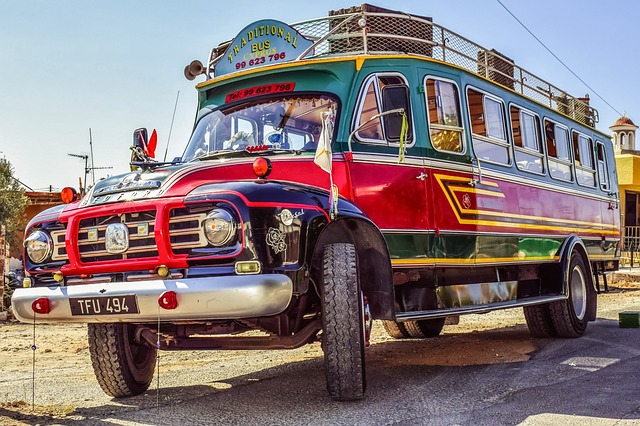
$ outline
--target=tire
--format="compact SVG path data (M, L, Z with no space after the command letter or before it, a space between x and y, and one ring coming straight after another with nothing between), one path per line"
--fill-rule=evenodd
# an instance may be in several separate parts
M398 339L412 337L408 332L403 323L398 323L392 320L383 320L382 322L386 332L390 337Z
M558 336L572 338L578 337L582 335L586 329L588 322L588 313L593 299L590 295L591 290L591 285L584 261L582 257L579 253L574 251L571 256L568 273L566 286L568 293L568 298L565 300L548 304L551 319Z
M136 343L133 339L134 325L117 323L101 324L90 324L88 326L88 340L93 369L98 382L105 393L115 398L133 396L146 392L153 378L155 365L157 357L157 349L145 343Z
M548 304L540 304L542 305L525 306L523 307L525 319L530 332L534 336L543 338L554 337L558 335L554 327L549 310Z
M354 245L345 243L325 245L323 256L323 289L322 300L323 344L327 389L332 399L339 401L357 400L363 398L366 386L364 350L365 346L365 333L363 297L360 291L357 268L357 257Z
M409 321L404 323L405 328L411 337L416 338L429 338L436 337L439 335L443 328L446 318L436 318L436 319Z

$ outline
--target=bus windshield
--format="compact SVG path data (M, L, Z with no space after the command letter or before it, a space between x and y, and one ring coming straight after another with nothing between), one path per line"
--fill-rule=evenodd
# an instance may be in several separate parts
M187 146L182 159L185 162L194 160L215 152L244 150L249 147L263 145L275 149L307 151L315 151L319 137L323 127L323 120L336 118L338 102L333 98L325 95L300 95L263 99L227 109L216 109L200 119Z

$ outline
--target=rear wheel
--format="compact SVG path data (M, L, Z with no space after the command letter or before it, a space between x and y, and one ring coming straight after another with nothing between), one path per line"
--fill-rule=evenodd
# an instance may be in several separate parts
M398 323L392 320L383 320L382 322L386 332L390 337L398 339L411 337L411 336L406 329L403 323Z
M549 310L548 304L540 304L542 305L524 306L523 308L525 317L530 333L535 336L544 338L557 336L557 334L553 324Z
M578 252L573 252L570 260L566 286L568 293L568 298L565 300L548 304L551 319L554 327L559 337L578 337L582 335L586 329L588 322L588 317L587 313L590 309L590 304L594 299L589 295L592 290L584 260Z
M445 318L436 318L436 319L408 321L404 323L405 328L411 337L418 338L426 338L437 337L441 332L443 328L445 322Z
M89 323L88 328L88 339L92 365L97 379L104 392L113 397L126 397L141 394L147 390L152 380L157 356L157 349L143 342L136 342L134 338L135 326L122 323L96 324Z
M365 312L363 299L359 286L356 251L352 244L338 243L325 246L323 256L323 292L322 299L323 343L327 388L333 400L355 400L363 398L366 386L364 350L365 346Z

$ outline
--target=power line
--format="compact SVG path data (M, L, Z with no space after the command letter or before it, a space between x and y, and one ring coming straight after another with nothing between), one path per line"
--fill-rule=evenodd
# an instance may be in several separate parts
M599 98L614 111L621 116L623 115L600 95L581 78L553 52L520 20L503 4L501 0L495 0L527 31L527 32L538 41L541 45L571 73L581 82L594 94Z

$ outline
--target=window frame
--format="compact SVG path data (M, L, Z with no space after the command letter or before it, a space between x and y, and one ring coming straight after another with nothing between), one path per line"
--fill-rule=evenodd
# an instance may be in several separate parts
M511 167L513 164L514 156L511 148L512 142L507 124L505 104L504 100L497 96L480 89L470 85L466 87L466 95L465 97L468 115L472 143L471 144L476 160L505 167ZM487 110L485 101L488 99L495 102L501 106L502 115L501 120L505 139L501 140L492 136L486 136L474 133L473 124L473 120L471 114L471 108L469 104L469 94L470 90L482 95L482 108L483 120L487 134L489 130L488 122L484 117L486 117ZM477 155L475 144L476 139L483 143L488 143L506 149L507 161L506 163L490 159L482 158Z
M424 92L425 110L427 122L427 128L430 144L433 149L438 152L463 156L467 155L467 150L466 131L463 118L460 86L454 80L434 75L428 74L423 77L422 88ZM427 87L428 80L431 80L450 84L456 89L457 95L457 112L460 126L455 126L443 124L432 124L429 109L429 99ZM461 151L455 151L437 148L433 143L431 130L433 129L443 131L454 131L459 133L461 149Z
M514 162L518 170L542 176L546 175L548 168L546 161L546 153L545 146L542 142L541 128L542 122L539 115L534 112L514 103L509 103L509 121L511 125L511 131L514 154ZM528 115L534 119L535 138L539 149L535 150L525 146L523 136L522 115ZM523 167L518 162L518 152L534 156L539 158L542 171L540 172ZM523 141L523 147L516 146L515 139L516 141L511 111L512 108L518 110L518 113L520 125L520 134Z
M553 179L562 182L566 182L573 183L575 178L575 171L573 168L573 158L571 146L571 133L568 127L549 118L543 118L543 129L545 129L545 142L549 176ZM546 136L546 122L554 124L554 141L557 140L557 129L559 128L566 131L567 139L567 149L568 159L561 158L557 156L551 156L548 147L548 142ZM552 167L551 165L552 161L556 162L562 165L568 166L571 178L567 179L560 178L552 175Z
M590 188L596 188L598 185L593 139L587 135L572 128L571 137L572 147L574 151L574 157L575 179L579 186ZM582 160L583 154L583 147L580 140L581 137L586 139L590 145L587 147L587 154L589 154L591 161L592 167L584 166ZM589 173L593 178L593 184L591 185L581 182L579 178L579 172L584 173ZM577 139L573 137L577 135ZM576 140L578 142L576 147Z
M596 168L598 176L598 183L601 190L609 192L610 188L609 169L607 161L607 155L606 148L604 142L596 139L595 141L596 151L596 155L595 160L596 164ZM604 168L604 174L598 165L603 164ZM602 160L599 159L599 153L602 152L603 156ZM599 149L602 148L602 150Z
M411 105L411 92L410 87L406 78L402 73L396 72L375 72L366 76L358 92L358 98L354 112L351 128L351 132L355 131L362 123L360 121L362 115L367 94L371 85L374 85L374 94L376 99L377 113L372 115L381 113L382 103L382 92L379 81L379 77L398 77L408 89L409 97L409 107L408 118L411 128L409 134L411 139L405 142L405 146L409 148L414 146L417 138L415 136L415 127L413 117L413 108ZM400 142L392 142L387 139L386 131L383 118L379 117L380 128L382 132L381 139L375 139L362 137L358 131L353 134L353 141L356 143L379 146L398 147Z

